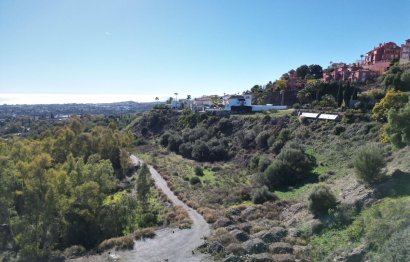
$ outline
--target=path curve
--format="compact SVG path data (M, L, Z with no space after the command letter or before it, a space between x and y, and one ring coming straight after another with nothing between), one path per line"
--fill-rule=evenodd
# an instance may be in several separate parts
M212 261L209 257L200 253L197 251L193 255L193 251L199 246L204 243L203 237L209 235L210 231L210 226L198 212L188 206L175 195L168 186L166 181L162 177L152 166L148 165L151 175L154 180L157 187L163 191L173 204L182 206L188 213L193 223L191 229L186 229L182 230L165 228L156 232L157 234L155 238L142 241L135 241L134 248L133 250L116 252L119 256L121 261L148 261L157 262L161 261L178 262L188 261L192 262L201 261ZM142 160L131 154L130 158L135 165L141 164Z

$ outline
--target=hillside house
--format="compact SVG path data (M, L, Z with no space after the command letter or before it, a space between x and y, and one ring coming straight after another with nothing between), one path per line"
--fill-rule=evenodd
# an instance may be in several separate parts
M378 75L377 72L367 69L362 68L359 64L354 63L349 65L343 63L340 63L332 65L331 70L333 71L324 72L322 80L325 82L336 81L362 82L366 81L366 80L374 78Z
M224 110L229 111L253 112L271 110L280 110L287 109L287 106L273 106L272 104L262 105L252 105L252 96L250 93L246 93L243 95L230 95L222 97L224 106Z
M405 41L405 44L402 44L401 49L400 60L400 64L404 64L410 62L410 39L409 39Z
M362 63L363 68L375 71L381 74L385 72L390 66L390 62L394 59L399 59L401 52L401 47L397 46L394 42L390 42L386 43L381 43L371 51L367 52L363 64Z

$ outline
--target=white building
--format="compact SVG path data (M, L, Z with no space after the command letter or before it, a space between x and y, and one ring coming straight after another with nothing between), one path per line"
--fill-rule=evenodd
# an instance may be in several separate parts
M262 105L252 105L252 95L247 93L243 94L245 95L230 95L222 97L224 105L224 110L230 111L241 108L241 109L248 108L249 108L249 111L258 112L256 111L277 110L282 110L287 109L287 106L273 106L272 104Z

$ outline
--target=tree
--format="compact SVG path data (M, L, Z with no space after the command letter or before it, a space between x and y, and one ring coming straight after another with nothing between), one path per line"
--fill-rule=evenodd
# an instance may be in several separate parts
M307 65L302 65L296 69L296 75L299 77L303 79L305 79L305 76L310 73L309 68Z
M311 94L315 94L316 100L317 101L319 101L319 94L322 89L323 86L321 81L314 79L310 80L307 80L306 87L305 87L307 92L309 92Z
M409 99L408 95L403 92L399 91L389 90L383 99L375 105L372 111L372 117L376 120L382 122L386 122L389 110L398 110L398 109L403 107L409 100Z
M263 90L261 86L259 85L254 85L251 89L250 91L253 93L256 93L264 91Z
M144 214L148 209L148 199L150 191L151 186L150 179L150 172L147 165L144 162L141 167L140 172L139 170L136 185L137 197L142 206L143 212Z
M129 157L129 153L124 149L121 149L120 152L120 162L122 174L123 176L127 175L129 171L130 171L132 167L132 163Z
M280 79L282 80L277 80L275 81L275 85L277 90L285 90L287 87L287 80L284 80Z
M321 66L319 65L313 64L309 66L309 74L313 76L315 80L316 79L321 79L323 76L323 70Z
M382 149L378 145L374 144L370 144L361 148L354 157L353 162L357 177L362 181L370 184L376 182L382 178L384 174L382 170L385 166L385 162Z
M386 130L389 140L395 147L401 148L407 145L410 145L410 101L405 106L405 107L398 110L399 111L394 110L390 110L388 116L388 122Z

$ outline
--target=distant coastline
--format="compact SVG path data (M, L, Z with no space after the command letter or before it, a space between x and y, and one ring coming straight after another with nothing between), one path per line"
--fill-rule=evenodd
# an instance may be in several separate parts
M0 105L6 104L7 105L22 105L27 104L27 105L50 104L70 104L74 103L79 104L110 103L114 103L127 101L140 102L140 103L153 102L155 101L155 96L148 95L128 94L55 94L45 93L43 94L39 93L35 94L25 93L0 93ZM165 101L166 97L159 97L161 101Z

